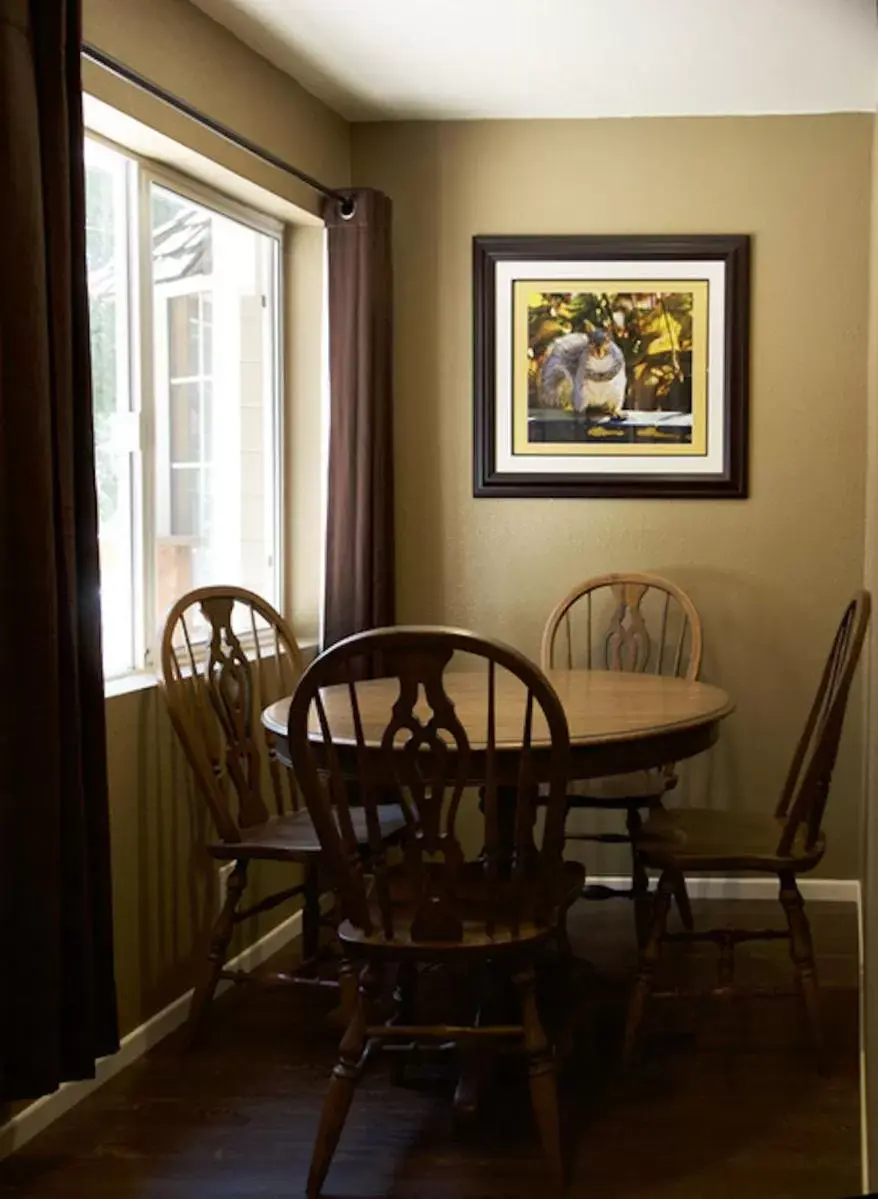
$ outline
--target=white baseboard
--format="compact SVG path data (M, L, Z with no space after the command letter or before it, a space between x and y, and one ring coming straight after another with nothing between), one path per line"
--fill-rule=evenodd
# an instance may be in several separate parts
M192 993L191 989L123 1038L117 1053L97 1061L95 1079L62 1084L58 1090L37 1100L0 1127L0 1160L15 1151L103 1084L115 1076L185 1022ZM756 899L773 898L778 894L775 878L749 877L726 878L694 876L686 881L691 898L730 899ZM301 934L302 913L297 911L228 963L226 968L251 972ZM859 903L861 886L858 880L842 879L805 879L800 880L801 893L809 901ZM630 886L630 879L623 876L590 876L588 881L615 887ZM218 994L233 984L223 981L218 989Z
M711 877L694 875L687 878L687 890L692 898L705 899L743 899L752 900L776 898L778 893L777 878L770 876ZM860 882L855 879L831 879L802 877L798 880L801 893L806 900L824 902L840 902L858 904L860 899ZM587 883L618 888L631 887L630 876L607 876L587 875ZM651 878L651 885L655 887L656 879Z
M56 1091L37 1100L0 1127L0 1160L15 1151L103 1084L119 1073L185 1022L193 991L189 990L123 1038L116 1054L97 1060L95 1079L62 1084ZM249 972L263 964L278 951L301 934L302 917L300 910L278 924L268 933L227 963L226 968ZM232 982L223 980L216 989L218 995L232 986Z

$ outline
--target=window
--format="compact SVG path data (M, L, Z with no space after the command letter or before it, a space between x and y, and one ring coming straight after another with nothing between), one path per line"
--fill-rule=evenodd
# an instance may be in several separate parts
M101 142L86 139L87 245L100 538L105 675L112 677L150 663L156 630L173 601L190 588L215 583L243 585L279 605L280 460L279 347L279 227L218 197L205 196Z

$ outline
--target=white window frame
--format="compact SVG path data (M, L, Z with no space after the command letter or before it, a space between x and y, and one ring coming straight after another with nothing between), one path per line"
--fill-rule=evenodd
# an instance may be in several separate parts
M136 170L128 173L127 213L133 234L129 238L128 286L125 301L129 340L127 360L132 415L131 502L133 577L132 582L133 667L105 677L105 683L157 670L161 622L166 614L156 611L157 416L160 404L154 376L155 336L153 317L153 273L151 224L149 220L151 186L160 186L268 237L275 242L271 288L275 316L272 353L265 358L273 378L272 421L264 432L266 460L271 462L275 485L269 498L274 536L271 549L277 594L265 597L283 613L285 602L285 576L283 552L286 537L284 452L286 403L283 346L285 323L283 273L284 269L283 239L284 223L178 171L158 163L89 129L85 138L103 145L134 163ZM253 634L240 638L246 650ZM139 311L139 323L132 318Z

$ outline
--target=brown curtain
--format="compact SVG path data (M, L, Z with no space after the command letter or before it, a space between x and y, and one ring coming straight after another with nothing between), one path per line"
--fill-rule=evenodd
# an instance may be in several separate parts
M395 623L392 398L392 312L391 201L377 190L361 189L353 193L354 213L346 218L338 201L329 200L325 213L328 232L329 330L331 402L323 643L325 647L361 630Z
M118 1048L113 965L104 707L101 656L97 526L89 358L80 72L80 0L3 0L0 10L0 172L4 196L0 260L0 681L3 691L0 782L0 1100L32 1098L55 1089L61 1081L93 1076L95 1058Z

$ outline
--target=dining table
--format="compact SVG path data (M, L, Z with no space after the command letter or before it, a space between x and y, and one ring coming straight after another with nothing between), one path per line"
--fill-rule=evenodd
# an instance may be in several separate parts
M658 767L690 758L710 748L716 742L722 720L733 711L733 703L725 691L715 685L652 674L581 669L553 669L546 672L564 707L570 733L569 780L595 779ZM496 679L495 715L498 782L516 784L525 708L525 691L513 677L500 672ZM479 741L479 730L487 727L488 683L485 671L447 670L442 684L468 734L473 775L478 777L486 741ZM378 749L400 688L398 678L382 677L356 683L365 746ZM343 775L356 779L356 739L347 683L323 688L321 695ZM292 766L287 737L290 696L268 706L261 715L264 726L273 736L279 759ZM532 765L537 781L547 781L551 758L549 734L540 712L535 711L531 745ZM318 755L324 739L315 712L308 732Z

